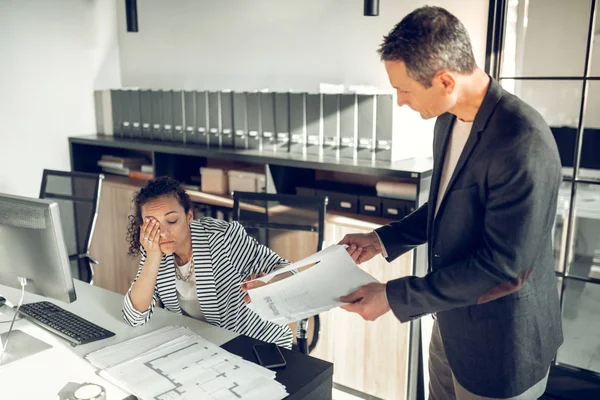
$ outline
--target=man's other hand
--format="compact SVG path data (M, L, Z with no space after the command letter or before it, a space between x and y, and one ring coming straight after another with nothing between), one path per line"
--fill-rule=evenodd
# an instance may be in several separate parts
M371 259L377 255L382 253L382 246L379 238L375 232L371 232L367 234L348 234L337 244L344 244L348 245L347 251L356 263L360 264Z
M386 295L386 285L382 283L370 283L363 286L354 292L340 298L341 302L350 303L340 307L348 311L358 313L364 320L374 321L382 315L388 312L390 308Z

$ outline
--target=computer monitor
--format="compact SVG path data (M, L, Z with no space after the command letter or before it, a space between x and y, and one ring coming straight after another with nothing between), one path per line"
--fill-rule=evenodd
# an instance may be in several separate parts
M21 289L18 277L27 279L26 291L68 303L73 302L76 298L69 260L61 226L58 203L50 200L17 196L0 193L0 284Z
M76 299L69 261L61 225L58 204L50 200L22 197L0 193L0 284L21 289L21 281L26 280L25 291L69 303ZM9 331L0 335L0 367L51 347L50 345L20 330L12 330L12 322ZM13 312L13 322L16 317Z

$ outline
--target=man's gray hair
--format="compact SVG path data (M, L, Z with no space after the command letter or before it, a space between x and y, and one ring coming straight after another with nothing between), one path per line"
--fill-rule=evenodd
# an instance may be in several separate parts
M471 74L475 70L476 65L468 32L460 21L445 9L439 7L425 6L415 10L401 20L385 38L378 51L383 61L401 61L405 63L408 75L412 78L428 88L432 85L432 80L436 73L443 69L448 69L464 75Z

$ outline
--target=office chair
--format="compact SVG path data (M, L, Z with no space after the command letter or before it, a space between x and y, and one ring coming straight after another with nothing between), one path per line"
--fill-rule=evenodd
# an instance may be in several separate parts
M71 266L72 276L93 285L94 270L93 266L99 263L89 254L89 250L96 221L102 181L105 177L101 174L91 173L61 171L44 169L39 197L53 200L57 202L59 206L62 227Z
M232 212L234 221L238 221L251 236L283 257L293 262L298 261L322 249L325 229L325 217L327 201L327 197L313 197L282 194L274 194L247 192L233 192L234 203ZM295 332L296 346L303 353L308 354L315 348L319 340L320 324L319 314L310 318L298 321ZM313 339L309 342L311 334Z

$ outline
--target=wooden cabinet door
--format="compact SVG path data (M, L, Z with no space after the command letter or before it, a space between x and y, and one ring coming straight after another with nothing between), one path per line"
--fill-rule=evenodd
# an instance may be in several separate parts
M102 184L97 221L90 249L91 255L98 260L99 264L94 266L94 272L93 285L122 294L126 293L137 272L140 257L131 257L127 254L129 246L126 239L127 233L128 216L133 213L131 200L138 187L105 179Z
M404 399L406 390L409 324L400 324L391 311L373 322L365 321L356 314L347 312L339 307L320 314L321 322L320 340L311 355L334 363L334 382L367 394L384 399ZM409 275L411 271L412 251L389 264L381 255L359 266L381 282ZM325 246L336 244L348 233L367 233L379 226L349 218L328 216L325 237Z

